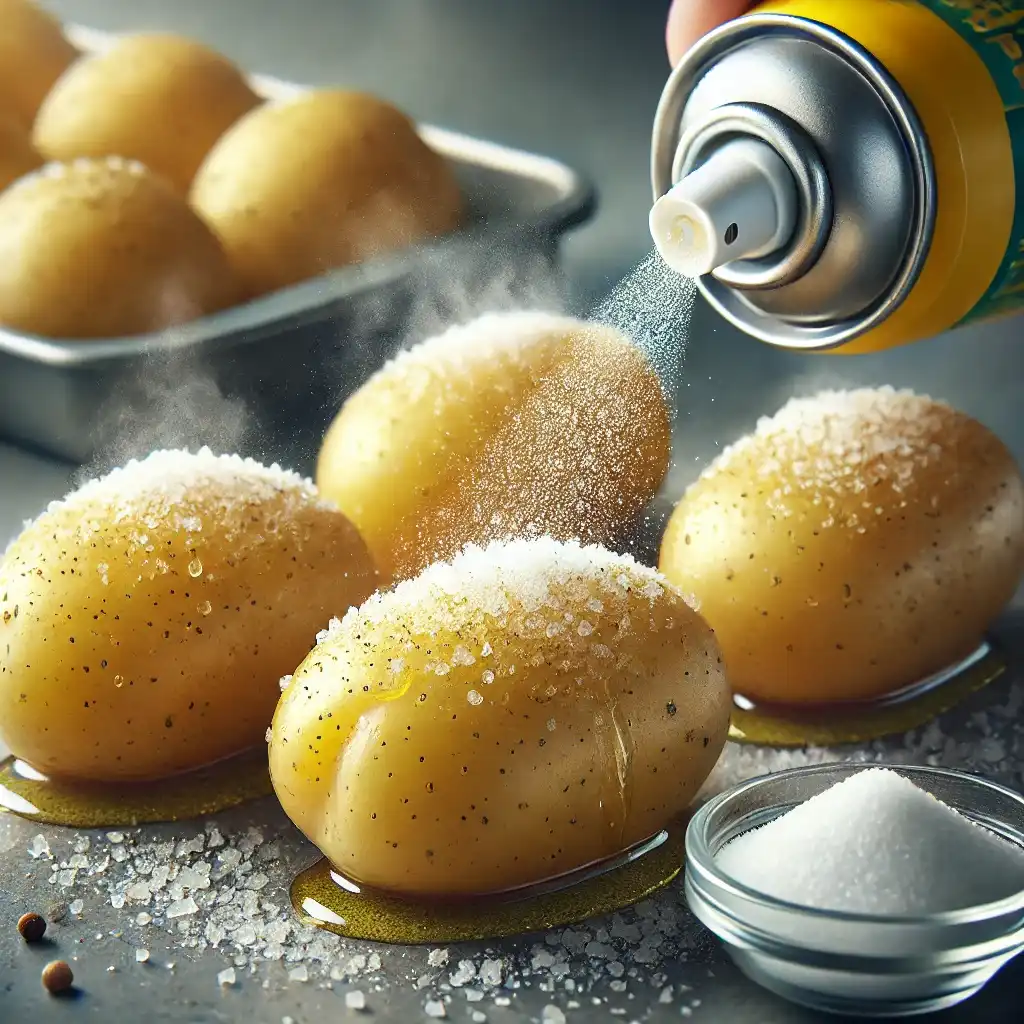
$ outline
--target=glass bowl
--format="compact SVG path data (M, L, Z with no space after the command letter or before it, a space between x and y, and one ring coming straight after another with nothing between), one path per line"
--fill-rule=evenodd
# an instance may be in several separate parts
M982 988L1002 966L1024 949L1024 890L997 902L920 917L883 917L817 909L791 904L748 888L721 871L714 857L730 840L777 817L868 767L890 768L970 819L1024 851L1024 796L968 773L938 768L848 762L801 767L746 781L709 801L694 814L686 834L685 895L694 915L721 939L734 962L751 979L784 998L823 1012L865 1017L906 1016L935 1011L961 1002Z

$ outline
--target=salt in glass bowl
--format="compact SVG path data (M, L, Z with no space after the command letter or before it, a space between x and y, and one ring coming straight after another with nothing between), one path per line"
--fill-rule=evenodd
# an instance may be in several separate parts
M770 821L868 767L890 768L974 822L1024 850L1024 796L968 773L939 768L855 763L834 763L792 769L747 781L710 800L693 815L686 834L685 895L694 915L721 939L732 959L747 977L786 999L822 1012L864 1017L902 1017L931 1012L957 1004L980 990L1002 966L1024 949L1024 890L997 902L919 917L887 917L816 909L789 903L751 889L722 872L714 857L731 839Z

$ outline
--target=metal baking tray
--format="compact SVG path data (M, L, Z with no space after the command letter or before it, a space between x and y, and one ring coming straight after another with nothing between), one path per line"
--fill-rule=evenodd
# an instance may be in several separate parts
M593 215L594 190L582 176L557 161L424 124L421 135L453 163L470 207L466 226L451 236L352 268L345 268L199 320L158 333L107 340L51 340L0 329L0 434L48 454L98 470L161 446L206 444L309 470L321 436L342 401L396 350L460 318L519 304L555 306L560 301L559 252L561 236ZM268 100L293 96L305 87L262 76L251 76L254 89ZM83 51L101 51L117 37L72 25L67 34Z

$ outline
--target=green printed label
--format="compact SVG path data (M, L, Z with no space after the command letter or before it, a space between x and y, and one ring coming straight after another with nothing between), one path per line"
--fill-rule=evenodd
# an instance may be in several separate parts
M1007 251L987 291L961 323L990 319L1024 308L1024 0L916 0L935 13L971 45L984 62L1002 97L1012 145L1016 185L1015 215Z

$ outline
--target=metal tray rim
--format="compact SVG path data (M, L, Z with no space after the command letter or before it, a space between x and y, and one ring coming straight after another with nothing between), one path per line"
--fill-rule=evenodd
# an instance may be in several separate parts
M360 265L342 268L214 314L161 331L109 339L51 339L0 328L0 353L57 368L71 368L101 362L183 350L204 344L229 343L245 332L266 330L282 320L311 315L329 303L396 282L411 270L405 259L410 249ZM482 167L519 170L523 175L555 185L561 196L532 221L515 225L521 230L559 234L589 219L596 206L596 192L589 178L555 159L429 124L417 125L423 138L446 156L456 156ZM260 74L251 74L247 77L257 93L268 100L287 99L311 87ZM113 44L118 35L71 23L64 26L67 36L82 50L99 52ZM480 224L470 225L444 239L413 248L423 251L480 233Z

